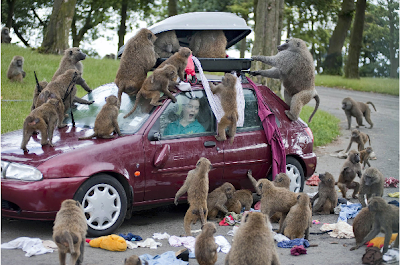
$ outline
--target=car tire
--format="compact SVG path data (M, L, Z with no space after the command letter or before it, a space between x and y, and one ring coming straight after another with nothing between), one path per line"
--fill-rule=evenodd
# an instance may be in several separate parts
M294 192L302 192L304 188L304 180L305 180L304 176L304 172L302 167L298 160L294 158L289 156L290 157L286 157L286 173L289 177L291 181L289 189Z
M75 194L74 199L80 202L83 207L88 226L88 233L93 236L99 237L97 236L109 235L121 225L125 218L127 207L127 198L126 193L122 185L118 180L111 176L106 174L101 174L92 177L85 181L79 188Z

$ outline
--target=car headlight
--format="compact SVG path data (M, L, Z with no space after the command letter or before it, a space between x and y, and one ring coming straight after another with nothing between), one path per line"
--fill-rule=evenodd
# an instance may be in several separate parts
M28 181L37 181L42 180L43 176L41 172L37 169L31 166L16 163L12 163L4 161L1 161L1 178L10 179L14 179Z

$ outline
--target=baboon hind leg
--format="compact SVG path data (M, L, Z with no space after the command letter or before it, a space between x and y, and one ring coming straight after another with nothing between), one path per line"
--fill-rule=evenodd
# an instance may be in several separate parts
M290 106L290 110L288 111L286 110L285 112L289 119L293 121L298 119L300 113L303 106L304 105L308 103L313 97L314 95L314 91L312 90L303 90L294 95L291 100Z
M223 116L218 124L218 135L215 136L215 138L219 141L224 141L228 138L226 138L226 133L225 131L226 127L232 122L225 116Z
M369 130L370 129L374 128L373 127L373 123L370 118L370 113L372 112L368 109L367 109L364 115L365 119L366 120L368 124L370 124Z

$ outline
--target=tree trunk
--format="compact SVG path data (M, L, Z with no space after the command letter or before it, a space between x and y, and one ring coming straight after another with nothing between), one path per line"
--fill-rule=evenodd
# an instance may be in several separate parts
M68 43L72 20L75 12L75 8L76 0L55 0L53 6L52 15L51 13L50 21L43 38L42 46L42 50L46 53L52 53L59 54L63 53L65 49L69 47Z
M245 53L247 49L246 37L244 37L240 42L240 58L244 58L245 57ZM247 24L248 20L249 19L247 14L243 14L242 18L246 21Z
M170 17L178 14L178 12L177 1L175 0L169 0L168 3L168 16Z
M351 33L348 58L345 68L345 78L359 78L359 66L358 68L360 54L362 46L363 36L364 21L365 17L366 4L366 0L357 0L355 18L353 26Z
M259 0L256 7L255 18L256 16L254 33L255 38L252 51L252 55L260 55L271 56L277 54L277 44L280 44L280 35L279 28L281 24L282 14L280 9L282 8L284 0ZM279 92L280 88L280 82L278 79L264 78L257 76L254 81L258 83L266 85L275 92ZM259 62L253 61L251 70L267 69L271 67Z
M124 44L124 38L126 34L126 26L127 14L128 4L128 0L122 0L121 6L121 10L120 17L121 15L120 26L118 32L119 41L118 44L118 49L120 49Z
M6 25L6 28L7 26L10 30L12 28L13 24L14 7L15 7L16 0L7 0L8 10Z
M395 26L395 20L393 14L395 11L393 8L393 2L392 0L388 0L388 9L389 27L390 35L388 43L389 45L389 49L390 59L389 57L390 63L390 78L398 78L397 71L397 70L399 66L399 58L396 58L396 48L394 45L395 32L394 34Z
M341 10L338 15L338 21L330 39L328 53L325 59L323 66L323 73L331 75L342 75L342 68L343 64L342 53L342 49L343 45L348 33L352 21L354 9L354 0L343 0Z

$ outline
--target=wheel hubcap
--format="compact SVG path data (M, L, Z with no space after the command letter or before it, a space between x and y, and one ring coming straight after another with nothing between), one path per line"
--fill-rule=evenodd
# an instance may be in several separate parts
M299 192L301 187L301 176L299 170L294 166L289 164L287 165L286 166L286 173L290 179L291 180L290 185L290 190L295 192Z

